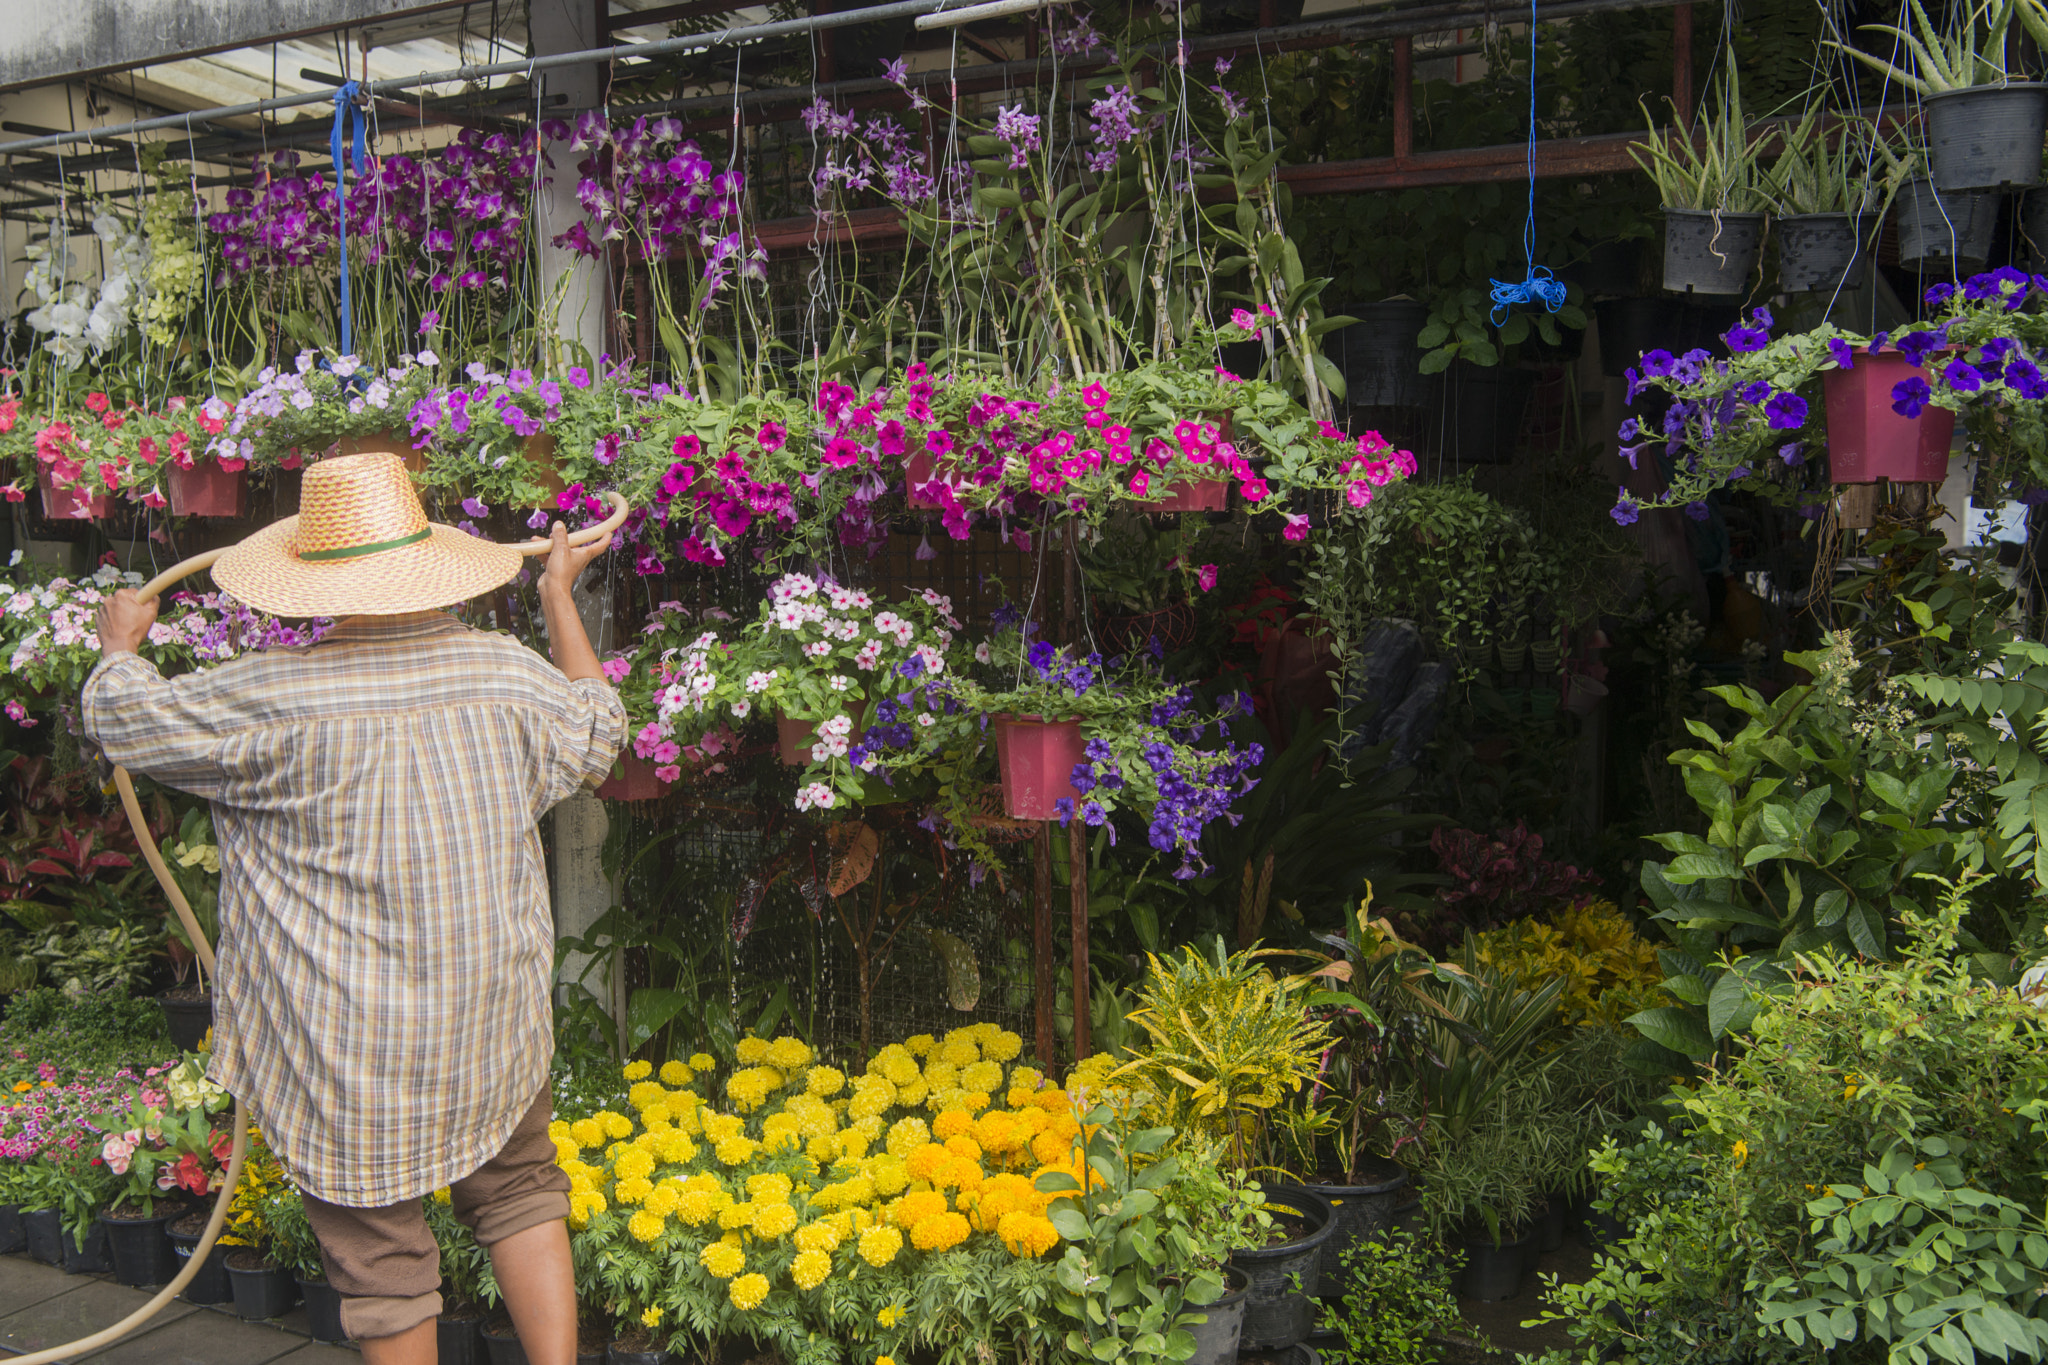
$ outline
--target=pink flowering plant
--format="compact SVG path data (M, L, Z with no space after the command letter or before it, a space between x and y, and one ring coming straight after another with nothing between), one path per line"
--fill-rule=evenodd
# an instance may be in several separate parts
M109 1210L123 1217L151 1217L157 1198L204 1195L218 1188L232 1134L214 1129L214 1117L232 1103L224 1091L203 1078L203 1063L190 1057L167 1072L149 1074L126 1098L126 1104L97 1114L92 1121L103 1133L98 1152L109 1174L121 1181L109 1199Z

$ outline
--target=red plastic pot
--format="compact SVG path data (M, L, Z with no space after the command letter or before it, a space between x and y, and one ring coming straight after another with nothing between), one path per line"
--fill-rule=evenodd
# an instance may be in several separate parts
M630 753L623 754L617 768L597 789L596 794L600 799L620 801L639 801L657 799L665 793L670 785L656 775L657 764Z
M174 515L231 518L244 516L247 482L247 469L228 471L211 459L201 459L190 469L173 464L167 472L167 494L171 511Z
M1956 414L1930 405L1912 419L1893 411L1892 388L1902 380L1925 373L1900 354L1858 355L1853 369L1828 371L1823 374L1831 477L1834 483L1872 483L1882 478L1897 482L1940 483L1946 476Z
M49 468L45 465L38 468L38 481L45 517L51 520L80 519L95 519L104 517L108 513L109 501L106 492L92 492L85 488L58 489L54 486Z
M1142 505L1147 512L1160 514L1221 511L1225 509L1228 490L1228 480L1219 478L1197 480L1179 483L1168 495L1146 501Z
M993 717L1006 816L1018 820L1048 820L1057 818L1056 802L1064 797L1078 801L1083 795L1070 783L1073 768L1085 761L1084 744L1078 719L1047 722L1037 716L1010 717Z

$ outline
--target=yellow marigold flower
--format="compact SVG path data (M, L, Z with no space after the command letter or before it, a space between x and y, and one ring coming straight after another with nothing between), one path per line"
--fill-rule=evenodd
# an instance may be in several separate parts
M636 1110L644 1110L648 1105L662 1102L666 1097L667 1092L660 1083L652 1080L642 1079L628 1089L628 1102ZM646 1063L640 1063L644 1068Z
M715 1155L720 1162L728 1167L742 1164L753 1156L758 1144L748 1138L737 1136L718 1142L715 1147Z
M881 1309L877 1315L877 1323L885 1329L891 1329L904 1317L904 1311L898 1306L892 1304Z
M950 1155L933 1183L943 1188L951 1188L965 1191L977 1188L984 1177L984 1172L977 1162L955 1155Z
M1733 1145L1732 1152L1739 1166L1745 1163L1749 1154L1748 1144L1743 1140L1739 1140Z
M1042 1089L1032 1093L1027 1100L1031 1105L1053 1116L1070 1112L1071 1103L1066 1091L1058 1089Z
M878 1224L865 1229L860 1235L857 1246L858 1254L870 1264L877 1267L887 1266L900 1251L903 1243L902 1233L896 1227Z
M830 1135L819 1135L809 1138L805 1145L805 1152L814 1161L823 1166L829 1166L839 1160L841 1153L841 1147L838 1139Z
M726 1095L742 1113L751 1112L761 1107L768 1096L780 1083L780 1074L767 1067L751 1067L737 1071L726 1081Z
M913 1179L929 1182L934 1180L943 1167L950 1154L945 1147L935 1143L926 1143L911 1152L905 1159L906 1169Z
M958 1067L935 1057L926 1064L922 1074L928 1088L933 1091L955 1088L958 1084Z
M632 1148L620 1154L613 1167L614 1173L619 1179L630 1179L651 1175L655 1161L647 1152L638 1148Z
M817 1220L797 1228L793 1241L801 1252L829 1252L836 1250L841 1240L841 1232L835 1224L827 1220Z
M648 1307L640 1316L642 1324L650 1328L657 1327L663 1317L663 1310L659 1305Z
M555 1159L558 1166L565 1166L569 1161L574 1160L580 1149L572 1139L564 1138L555 1140Z
M556 1118L549 1123L547 1131L550 1138L558 1142L568 1138L570 1126L569 1122L560 1118Z
M744 1128L744 1120L736 1115L705 1113L702 1122L702 1131L704 1136L715 1144L728 1138L740 1135Z
M682 1193L676 1183L666 1181L654 1187L650 1193L642 1202L645 1209L659 1217L665 1218L675 1212Z
M719 1202L712 1193L699 1189L685 1189L678 1196L674 1212L678 1219L690 1226L700 1226L716 1217L720 1211Z
M745 1267L745 1254L740 1248L724 1241L709 1243L700 1254L699 1259L704 1268L716 1278L730 1279Z
M889 1154L900 1159L907 1159L912 1152L929 1141L930 1135L928 1127L922 1119L913 1116L901 1119L889 1128L885 1147Z
M911 1229L911 1241L918 1249L929 1252L943 1251L958 1245L971 1233L967 1218L956 1212L944 1212L916 1223Z
M687 1133L676 1129L662 1135L657 1147L657 1154L662 1162L670 1164L685 1164L693 1160L697 1154L697 1146Z
M1000 1110L992 1110L976 1119L972 1125L970 1134L985 1153L1003 1154L1017 1150L1022 1138L1017 1121L1012 1115Z
M769 1293L769 1281L760 1273L749 1273L732 1280L728 1290L730 1300L734 1306L742 1311L748 1311L758 1306Z
M1022 1051L1023 1041L1017 1033L1007 1030L997 1029L983 1035L981 1049L984 1057L996 1063L1006 1063L1016 1058Z
M1060 1240L1059 1233L1050 1221L1041 1215L1017 1211L1004 1214L997 1226L997 1234L1015 1257L1035 1257L1057 1245Z
M879 1116L861 1119L848 1125L848 1130L860 1134L871 1144L882 1140L888 1126Z
M857 1162L866 1155L871 1140L867 1134L857 1129L850 1129L840 1134L835 1140L838 1144L840 1160Z
M645 1060L635 1060L625 1065L623 1069L624 1079L630 1082L639 1081L649 1076L653 1069L651 1063Z
M672 1087L681 1087L692 1084L694 1077L690 1067L680 1061L670 1060L663 1064L659 1072L661 1081L666 1085Z
M1012 1067L1010 1083L1013 1088L1020 1088L1029 1093L1034 1093L1042 1087L1045 1079L1044 1074L1040 1069L1029 1066Z
M877 1077L896 1087L907 1085L918 1079L921 1073L917 1059L905 1051L898 1049L880 1055L871 1069Z
M982 1155L982 1149L974 1139L963 1132L947 1138L944 1144L947 1152L971 1161L979 1161Z
M452 1204L452 1192L447 1186L434 1191L432 1196L437 1203L444 1205Z
M770 1043L766 1040L750 1036L739 1040L736 1047L736 1056L740 1065L749 1067L759 1065L767 1059Z
M601 1146L605 1140L605 1130L595 1119L585 1118L574 1121L570 1126L570 1134L579 1147L583 1149Z
M643 1208L634 1213L628 1223L628 1230L631 1236L643 1243L653 1242L662 1234L666 1223L663 1217Z
M1071 1151L1071 1138L1063 1137L1049 1128L1035 1137L1030 1145L1032 1156L1044 1166L1058 1166L1067 1159Z
M938 1051L938 1057L955 1067L963 1067L981 1060L981 1052L975 1039L959 1031L949 1035Z
M888 1220L899 1228L909 1228L948 1209L946 1197L934 1191L925 1190L906 1194L892 1204L887 1211Z
M879 1118L895 1101L895 1090L892 1086L886 1095L870 1090L865 1090L855 1094L848 1105L847 1116L849 1122L863 1122L871 1118Z
M754 1218L753 1230L757 1235L766 1238L778 1238L791 1232L797 1225L798 1217L793 1207L787 1203L771 1203L759 1206Z
M962 1067L960 1074L960 1083L966 1089L988 1093L1003 1089L1003 1067L994 1061L981 1061Z
M767 1056L768 1063L784 1071L791 1071L807 1065L814 1059L812 1049L800 1039L793 1036L784 1036L776 1039L771 1043Z
M750 1228L761 1206L751 1201L729 1203L718 1211L718 1226L727 1231Z
M888 1155L872 1159L864 1173L871 1182L876 1193L885 1198L893 1197L903 1192L908 1186L910 1178L902 1160Z
M832 1265L831 1257L823 1251L800 1251L791 1264L791 1278L798 1288L807 1291L815 1288L830 1276Z
M784 1112L770 1116L763 1122L761 1143L770 1153L794 1150L800 1146L800 1120L794 1115Z
M897 1365L892 1356L886 1355L881 1355L876 1358L875 1365Z
M765 1172L746 1177L745 1185L750 1198L762 1203L787 1202L794 1190L794 1184L789 1176L776 1172Z
M896 1100L898 1104L907 1107L913 1107L923 1104L931 1089L924 1078L920 1077L907 1084L898 1086Z
M716 1069L716 1060L708 1054L700 1052L690 1056L687 1065L694 1071L706 1071Z
M593 1116L601 1127L605 1136L615 1140L627 1138L634 1131L632 1122L620 1114L607 1110Z
M904 1040L903 1047L913 1056L922 1057L932 1052L937 1045L937 1040L930 1034L918 1034Z
M974 1126L974 1118L963 1111L955 1109L942 1112L936 1117L931 1126L933 1139L942 1143L953 1137L970 1132Z
M844 1072L829 1066L818 1066L810 1069L805 1078L807 1094L822 1097L829 1097L837 1094L847 1085Z
M649 1180L644 1177L633 1177L616 1183L613 1194L621 1204L638 1204L650 1195L653 1188Z

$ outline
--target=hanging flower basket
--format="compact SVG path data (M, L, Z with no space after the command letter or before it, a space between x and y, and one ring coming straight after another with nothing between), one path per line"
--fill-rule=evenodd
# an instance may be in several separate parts
M2048 129L2048 85L2019 81L1996 85L1974 86L1928 94L1924 100L1928 158L1931 179L1939 191L1995 190L2041 183L2043 135Z
M1218 512L1225 509L1228 492L1228 480L1219 478L1197 480L1176 485L1172 492L1162 497L1146 501L1142 506L1146 512L1159 515L1192 512Z
M1671 292L1719 295L1745 295L1760 258L1766 217L1763 213L1714 212L1665 208L1666 234L1663 287Z
M94 492L84 488L56 488L49 465L39 465L37 477L45 518L52 520L78 520L104 518L109 511L109 497L104 491Z
M924 495L920 490L927 484L944 479L952 472L950 460L942 464L940 456L930 452L917 452L905 458L906 503L911 509L932 510L943 510L945 504L937 498Z
M1171 603L1152 612L1104 615L1097 625L1106 654L1134 655L1148 648L1151 639L1157 636L1166 655L1176 653L1193 642L1198 623L1192 605L1184 601Z
M400 456L409 472L417 474L425 472L428 452L414 448L412 436L408 428L398 427L339 438L324 451L326 458L362 453L394 453Z
M244 516L247 485L247 469L226 470L213 458L200 458L189 468L172 463L166 474L168 501L173 515L230 518Z
M601 799L615 801L641 801L657 799L666 793L670 785L657 776L657 764L628 752L622 755L612 774L597 788L596 795Z
M1888 353L1858 355L1854 367L1823 373L1831 478L1834 483L1872 483L1881 478L1897 482L1938 483L1945 479L1955 423L1955 413L1929 404L1915 417L1904 417L1893 409L1893 388L1898 382L1921 373L1904 356Z
M1058 817L1055 803L1062 798L1078 800L1083 795L1071 785L1072 769L1086 760L1078 719L1047 722L1037 715L1015 717L1001 716L993 717L1006 816L1021 820L1050 820Z
M782 716L777 718L778 753L782 763L789 766L804 766L810 762L809 750L814 742L816 722L794 717Z

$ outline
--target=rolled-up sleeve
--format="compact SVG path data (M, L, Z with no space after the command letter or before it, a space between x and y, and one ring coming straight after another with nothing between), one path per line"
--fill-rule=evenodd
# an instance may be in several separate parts
M219 795L224 774L217 758L220 739L214 718L199 693L200 681L192 676L166 681L152 664L133 653L121 653L104 660L88 678L82 690L82 718L85 735L110 762L147 775L165 784L210 800Z
M548 728L541 810L553 807L581 787L594 787L607 777L624 743L626 716L623 705L612 687L600 679L563 680L560 687L552 690L547 709Z

